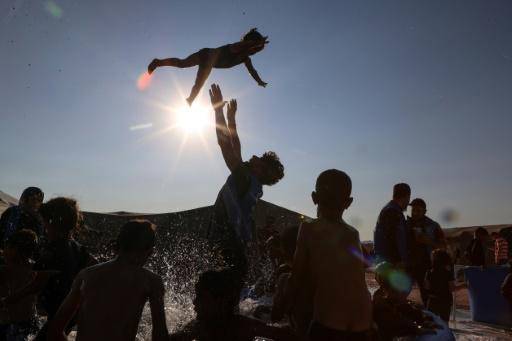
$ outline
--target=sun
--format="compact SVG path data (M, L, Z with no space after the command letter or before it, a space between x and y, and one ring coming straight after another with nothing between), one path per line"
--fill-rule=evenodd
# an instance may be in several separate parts
M208 108L198 103L191 106L184 106L179 108L175 111L176 117L176 127L183 131L186 134L201 134L209 124L209 108Z

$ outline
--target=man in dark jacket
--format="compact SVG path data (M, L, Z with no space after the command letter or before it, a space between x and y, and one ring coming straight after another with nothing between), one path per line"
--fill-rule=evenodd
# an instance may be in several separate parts
M407 259L408 253L406 227L406 221L403 213L406 209L410 200L411 190L409 185L405 183L399 183L394 186L393 191L393 198L380 212L374 233L374 243L376 259L377 263L384 261L397 265L405 266L409 260Z
M0 248L2 248L5 241L13 234L17 231L23 229L28 229L34 231L39 238L43 232L43 225L42 220L38 212L44 198L44 194L41 189L34 187L28 187L23 192L19 200L19 204L17 206L13 206L4 211L0 218Z
M431 219L426 214L427 210L425 201L419 197L410 202L411 209L411 215L407 220L408 243L410 246L409 251L409 256L410 262L408 271L414 281L416 281L420 290L423 303L425 304L428 297L424 284L425 274L431 267L431 254L433 250L440 248L446 249L446 243L444 233L439 224Z

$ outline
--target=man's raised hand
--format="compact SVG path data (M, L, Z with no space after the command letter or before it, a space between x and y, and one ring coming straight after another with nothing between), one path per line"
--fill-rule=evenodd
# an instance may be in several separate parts
M212 105L214 109L214 110L223 109L223 108L226 103L223 99L222 93L220 87L216 84L212 84L209 93Z
M236 116L237 107L237 103L236 99L232 99L227 105L227 111L228 125L230 122L234 122L235 114Z

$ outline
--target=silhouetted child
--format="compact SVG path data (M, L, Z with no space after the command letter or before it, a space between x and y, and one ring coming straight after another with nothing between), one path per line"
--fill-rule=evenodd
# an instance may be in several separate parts
M296 334L302 337L306 337L313 315L313 290L310 278L305 278L300 287L291 311L285 314L286 306L285 300L291 274L294 254L296 249L296 244L299 228L299 226L292 226L283 230L279 238L281 246L283 263L279 267L276 272L277 282L273 299L273 303L271 315L272 322L278 322L287 316L292 327Z
M41 304L47 314L47 322L40 330L35 340L46 340L47 329L58 309L70 290L74 279L79 272L86 267L96 263L95 259L88 253L86 249L72 238L72 233L77 227L80 217L78 205L74 199L62 197L58 197L50 200L41 206L40 213L44 222L48 243L42 247L39 258L33 268L36 272L35 278L26 286L6 299L11 302L16 302L25 297L38 293ZM70 331L71 323L66 331Z
M181 330L171 335L171 341L190 341L194 340L209 341L252 341L256 336L277 340L299 340L289 330L270 326L258 320L243 316L235 313L236 307L238 307L240 294L242 286L239 276L230 269L216 271L208 271L201 274L195 289L194 308L196 312L196 319L192 321Z
M512 312L512 263L509 262L509 273L505 278L504 282L502 283L501 290L502 295L503 295L509 304L510 305L510 309Z
M484 266L488 265L487 248L486 246L489 235L487 230L482 227L478 227L474 233L474 237L470 243L466 250L466 255L469 261L471 266Z
M19 230L13 234L6 240L5 245L4 256L6 264L0 268L0 297L4 298L10 295L14 291L27 285L32 281L34 274L30 261L37 249L37 236L32 230ZM0 336L0 340L26 340L30 334L34 334L38 330L35 307L36 299L36 295L29 295L20 300L15 303L0 307L0 324L4 325L4 335Z
M352 204L351 192L352 186L350 177L340 170L332 169L321 173L316 182L316 188L312 195L313 202L317 205L317 219L309 223L303 223L299 233L287 297L288 307L292 308L304 281L311 279L314 288L313 309L313 320L309 334L310 340L327 340L366 339L372 324L372 314L371 297L366 285L364 265L358 231L343 221L343 213Z
M195 82L187 101L191 105L201 89L213 68L231 68L242 63L244 63L251 75L261 87L265 87L267 84L259 76L252 64L250 56L262 51L267 43L267 36L263 36L254 28L244 35L240 42L226 45L216 48L204 48L184 59L175 58L159 59L155 59L148 65L148 73L151 74L157 67L168 66L184 68L199 66Z
M380 340L387 341L399 337L430 333L435 333L435 329L439 327L434 323L432 318L424 313L419 306L407 301L407 296L409 295L411 287L408 279L404 272L396 268L391 263L383 262L376 266L376 279L380 287L373 295L373 314L374 320L378 327L378 333Z
M446 322L449 322L450 313L453 302L453 296L452 294L455 289L455 280L453 272L453 267L450 256L444 249L437 249L432 252L432 269L426 272L425 281L425 287L428 293L427 309L439 316Z
M114 260L96 265L83 270L79 273L74 282L71 291L55 316L49 329L50 340L66 340L64 330L76 313L77 319L77 340L108 340L112 341L121 340L135 340L138 327L144 305L149 300L153 325L152 334L152 340L169 340L168 330L167 332L164 304L165 289L162 280L159 276L143 267L153 251L155 243L155 226L147 220L132 220L121 227L118 239L118 255Z

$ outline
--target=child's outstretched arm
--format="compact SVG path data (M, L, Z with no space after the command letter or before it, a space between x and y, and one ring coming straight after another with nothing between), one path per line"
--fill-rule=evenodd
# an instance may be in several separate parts
M244 63L250 74L258 84L259 85L263 87L266 87L267 83L262 80L255 69L250 58L248 57L245 61Z
M58 310L55 316L50 323L48 331L48 340L63 341L67 341L67 337L65 333L65 330L71 320L75 315L79 308L80 304L81 293L80 292L83 281L79 273L79 275L76 278L70 291Z
M215 111L216 123L216 130L218 143L221 149L222 154L226 164L230 171L234 171L238 165L242 162L241 153L236 151L234 146L232 137L228 128L224 115L223 107L225 105L219 85L212 84L210 91L209 90L212 105ZM236 110L236 101L235 104L230 103L228 110ZM234 113L232 113L233 119L234 123ZM237 144L240 144L239 140ZM236 132L236 125L235 130Z

